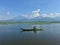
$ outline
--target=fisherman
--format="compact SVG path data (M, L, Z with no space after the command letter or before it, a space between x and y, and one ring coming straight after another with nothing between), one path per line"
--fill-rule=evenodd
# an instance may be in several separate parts
M37 29L36 25L35 27L34 25L33 30L36 31Z

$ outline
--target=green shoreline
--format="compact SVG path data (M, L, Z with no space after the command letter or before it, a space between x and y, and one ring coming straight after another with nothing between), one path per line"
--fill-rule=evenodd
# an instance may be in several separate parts
M56 23L60 23L60 22L0 22L0 24L47 24Z

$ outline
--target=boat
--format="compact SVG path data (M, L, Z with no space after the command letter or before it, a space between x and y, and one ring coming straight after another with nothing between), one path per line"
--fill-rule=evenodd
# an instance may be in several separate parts
M42 31L44 29L39 29L35 27L37 26L35 26L31 29L29 29L19 28L23 31Z

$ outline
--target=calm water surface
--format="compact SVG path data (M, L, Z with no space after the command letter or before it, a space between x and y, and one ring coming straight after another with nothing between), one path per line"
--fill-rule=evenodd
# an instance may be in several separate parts
M36 28L41 28L45 30L43 31L37 31L37 33L35 33L32 31L20 32L23 31L19 28L33 28L34 25L30 24L12 24L4 25L0 24L0 45L60 45L60 24L48 24L38 25L34 24L38 27Z

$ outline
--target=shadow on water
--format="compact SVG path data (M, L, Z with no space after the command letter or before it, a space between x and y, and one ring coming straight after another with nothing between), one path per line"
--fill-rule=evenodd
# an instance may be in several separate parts
M33 31L36 35L37 31L44 31L44 29L38 29L35 25L32 29L28 29L20 28L22 31L20 32L26 32Z

